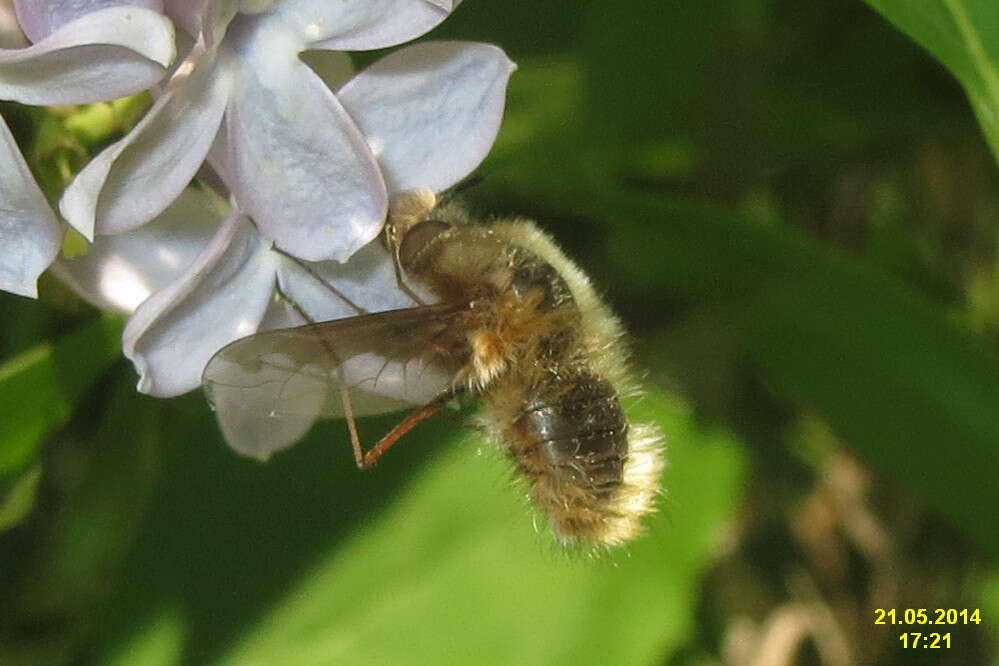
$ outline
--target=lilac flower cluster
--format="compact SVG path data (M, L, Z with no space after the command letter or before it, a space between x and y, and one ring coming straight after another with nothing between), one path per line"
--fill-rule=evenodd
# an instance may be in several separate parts
M195 389L206 361L224 344L258 330L302 323L301 315L275 296L276 290L292 296L314 319L330 319L354 313L302 269L303 262L359 305L375 312L412 304L396 287L391 261L376 239L393 196L418 187L441 191L461 180L483 160L496 136L503 111L506 83L514 67L499 48L476 43L424 42L401 48L354 75L347 52L392 47L424 34L449 15L460 0L14 0L20 26L31 45L0 51L0 99L38 105L86 103L151 89L156 102L130 133L94 157L66 188L58 207L64 221L93 243L82 257L57 259L65 227L46 203L6 127L0 123L0 289L34 297L38 275L51 265L58 276L98 306L130 314L122 345L140 373L139 390L164 397ZM299 58L304 51L323 51L324 65L313 70ZM175 39L185 57L174 61L174 25L180 27ZM212 184L212 188L189 188L195 177Z
M35 105L59 105L88 103L131 94L148 88L160 80L174 55L173 25L148 2L124 6L116 2L69 3L18 0L14 6L19 24L30 44L21 48L0 48L0 99ZM32 177L8 127L0 119L0 289L28 296L36 296L36 279L52 263L61 245L62 227ZM3 8L9 18L12 7Z

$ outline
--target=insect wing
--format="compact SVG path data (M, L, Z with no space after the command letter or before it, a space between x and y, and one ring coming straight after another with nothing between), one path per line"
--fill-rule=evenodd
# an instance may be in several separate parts
M318 417L335 418L345 416L341 389L348 391L354 416L381 414L425 404L450 387L454 376L464 364L462 319L469 310L465 304L437 304L263 332L234 342L220 350L206 365L202 383L228 443L239 452L262 459L302 438Z

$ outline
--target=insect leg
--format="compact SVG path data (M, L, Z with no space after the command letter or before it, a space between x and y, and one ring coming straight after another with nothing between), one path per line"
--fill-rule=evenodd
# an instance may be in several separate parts
M306 312L302 306L289 295L276 283L274 284L275 293L280 299L284 301L300 316L309 324L316 324L315 320Z
M385 435L368 451L362 457L358 462L359 469L365 469L372 466L403 436L419 424L438 412L455 394L454 390L449 390L440 394L430 402L408 416Z
M363 458L363 450L358 433L348 389L342 383L339 390L340 399L344 409L344 414L350 436L352 448L358 467L362 468ZM279 297L286 301L308 324L316 324L315 320L302 308L300 304L283 291L279 285L275 284L275 291ZM332 343L324 337L320 337L320 342L332 358L336 359L338 370L342 376L342 363L335 352Z
M369 311L356 304L352 301L341 291L320 275L310 266L300 259L284 251L276 246L272 246L272 250L293 262L309 274L309 275L352 308L359 314L368 314Z
M364 469L364 455L363 446L360 440L353 412L348 388L341 386L339 390L341 401L344 408L344 415L347 422L354 458L359 469Z
M393 248L391 251L393 260L393 264L397 286L402 291L419 305L425 305L428 304L416 294L405 282L402 275L402 271L399 260L397 249Z
M390 222L384 226L385 235L384 240L385 244L392 258L394 273L397 287L419 305L426 305L427 303L416 294L403 279L403 273L399 259L399 240L395 226Z

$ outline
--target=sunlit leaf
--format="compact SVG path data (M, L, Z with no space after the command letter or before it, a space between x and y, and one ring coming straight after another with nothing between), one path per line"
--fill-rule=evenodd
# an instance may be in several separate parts
M338 426L264 465L233 459L218 442L177 443L186 449L210 445L211 473L172 465L169 483L111 613L117 622L109 652L127 664L125 646L140 646L150 663L314 664L325 663L376 664L475 663L479 664L652 663L675 649L692 623L698 575L716 553L739 491L742 455L728 436L699 428L685 408L658 396L635 407L636 418L656 420L669 434L670 466L664 477L665 502L646 535L627 548L595 558L560 553L541 523L535 528L521 488L511 484L511 466L476 435L464 435L449 444L434 440L452 431L433 425L405 441L406 451L394 452L375 470L361 474L351 467L344 434ZM434 459L421 464L416 456L430 452ZM156 645L171 654L150 654Z
M999 157L999 3L989 0L865 0L873 7L942 62L962 84L994 153Z
M4 497L0 497L0 532L19 523L26 517L34 503L38 484L41 474L41 466L35 465L26 470L12 485Z

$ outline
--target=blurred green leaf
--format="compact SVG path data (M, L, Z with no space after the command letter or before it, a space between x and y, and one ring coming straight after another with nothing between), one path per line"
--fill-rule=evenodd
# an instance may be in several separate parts
M101 618L92 612L109 594L119 566L130 549L151 494L156 490L157 453L162 432L163 401L136 394L132 372L118 372L95 384L96 389L82 400L69 426L46 443L39 506L35 516L18 531L11 531L0 549L0 585L5 591L0 608L0 663L67 663L88 639L88 632ZM88 417L100 413L99 421Z
M22 521L30 511L34 503L36 491L41 474L41 469L39 465L35 465L24 471L12 485L4 497L0 497L0 531L6 530Z
M838 434L887 472L900 478L958 520L981 543L999 554L999 534L994 527L993 507L999 506L999 487L991 481L999 462L999 365L995 352L890 276L817 245L790 228L754 226L713 208L612 191L606 187L589 189L588 204L580 204L586 215L605 218L616 226L609 249L619 268L652 293L666 291L686 298L715 299L727 309L729 329L741 343L745 355L759 364L780 394L792 396L827 419ZM646 230L654 229L657 241L650 250Z
M707 55L723 32L722 27L732 17L733 7L729 1L710 0L694 3L656 3L643 0L624 0L610 4L600 1L585 2L581 12L580 51L583 66L588 73L586 92L580 111L589 115L588 123L603 130L590 139L631 151L650 142L676 137L678 126L687 123L691 102L702 84L702 71Z
M999 570L994 570L985 575L979 590L980 597L978 602L982 610L983 621L990 627L992 633L999 639Z
M105 316L56 342L42 344L9 360L0 367L0 404L4 404L4 418L0 423L0 475L15 472L29 461L45 437L64 424L87 389L120 355L120 321L117 317Z
M865 0L899 28L940 60L962 84L995 155L999 158L999 64L999 3L992 0Z
M163 497L111 614L117 626L107 650L115 663L229 663L240 664L653 663L679 646L692 621L699 573L715 554L737 498L742 471L741 454L727 435L701 430L686 409L655 395L633 409L634 418L657 421L669 433L669 468L664 477L667 499L645 535L629 547L594 559L560 553L540 523L536 532L519 486L510 487L511 466L476 435L465 436L438 450L449 431L430 423L374 471L363 475L352 469L341 423L324 442L313 437L263 467L209 449L204 469L191 469L186 453L168 471L172 487ZM416 458L434 447L434 460L420 469ZM396 498L386 495L384 481L399 484ZM321 468L335 441L339 455ZM192 448L190 441L178 440L178 447Z
M991 481L999 462L999 362L994 351L887 273L850 259L785 225L756 225L727 208L628 189L601 163L576 159L584 127L576 122L556 127L540 122L533 137L521 127L537 115L567 113L584 95L579 71L569 63L532 65L511 95L533 90L539 70L550 71L552 95L527 104L511 117L511 131L500 136L496 164L523 195L535 197L577 224L598 219L609 231L601 271L613 275L620 295L637 299L647 311L670 298L720 309L745 358L760 364L779 394L794 398L826 418L837 432L888 473L898 476L956 519L983 544L999 554L999 532L995 528L992 508L999 505L999 486Z

